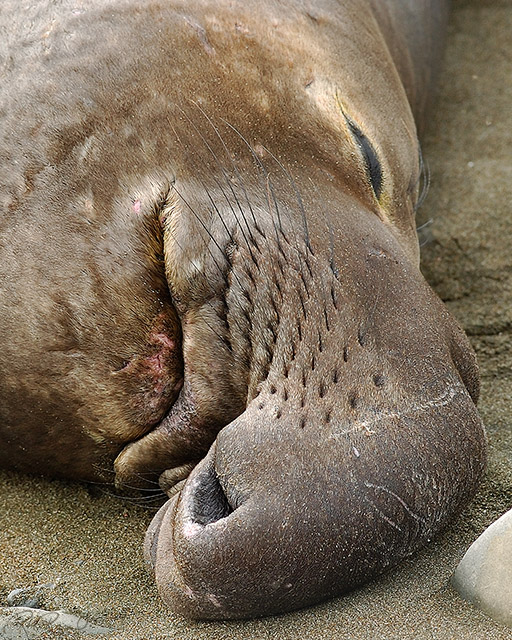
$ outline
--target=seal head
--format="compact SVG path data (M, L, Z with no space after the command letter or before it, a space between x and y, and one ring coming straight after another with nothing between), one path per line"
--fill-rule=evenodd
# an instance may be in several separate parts
M427 542L473 495L485 461L485 438L476 407L478 379L474 356L464 335L420 275L414 217L421 171L415 121L423 122L437 27L445 12L444 2L416 2L414 14L406 3L359 0L304 2L148 2L92 0L81 10L71 1L39 3L31 22L20 8L35 9L7 0L0 19L12 39L1 90L0 237L1 341L0 464L21 470L99 481L132 487L187 481L154 518L145 545L161 596L176 610L195 618L237 618L291 610L346 591L392 566Z

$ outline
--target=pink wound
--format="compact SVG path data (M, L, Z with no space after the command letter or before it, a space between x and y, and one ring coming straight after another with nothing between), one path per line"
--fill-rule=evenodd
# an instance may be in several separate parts
M173 350L175 347L175 342L174 340L170 338L164 333L158 332L160 333L154 333L153 332L152 337L155 341L160 342L163 346L168 348L169 350Z

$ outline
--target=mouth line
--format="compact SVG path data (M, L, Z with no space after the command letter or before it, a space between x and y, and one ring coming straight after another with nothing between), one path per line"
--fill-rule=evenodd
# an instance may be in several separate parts
M173 488L187 477L200 460L204 457L215 440L218 430L209 428L208 421L198 415L190 383L185 378L179 393L160 420L153 422L149 428L137 438L126 443L114 462L116 477L116 484L120 487L126 484L141 486L158 483L164 494L171 495L180 490Z
M161 490L170 498L180 491L184 485L190 474L197 464L196 462L191 462L191 463L165 470L160 475L158 481Z

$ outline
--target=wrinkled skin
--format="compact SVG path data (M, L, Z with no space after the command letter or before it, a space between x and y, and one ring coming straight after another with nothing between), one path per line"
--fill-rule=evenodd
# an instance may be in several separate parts
M420 275L414 217L421 171L417 131L424 127L446 11L445 2L362 0L208 2L111 0L39 2L4 0L0 16L3 82L0 91L0 238L1 340L0 465L64 477L146 487L158 480L171 494L174 483L189 478L156 515L146 538L146 555L163 599L177 611L195 618L227 618L269 614L305 606L350 589L407 557L429 540L472 497L485 463L485 435L476 408L479 375L467 338Z

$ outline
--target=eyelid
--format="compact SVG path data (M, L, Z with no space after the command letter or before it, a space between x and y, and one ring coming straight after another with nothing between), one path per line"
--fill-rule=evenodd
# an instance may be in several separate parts
M383 181L382 168L376 152L373 146L368 138L354 122L345 114L344 115L349 127L357 142L364 157L368 174L370 179L371 185L378 200L382 193L382 185Z
M339 109L344 117L350 131L354 137L365 160L366 168L369 179L376 198L379 200L382 194L383 178L383 174L382 167L375 149L370 141L360 128L347 114L337 92L336 99Z

